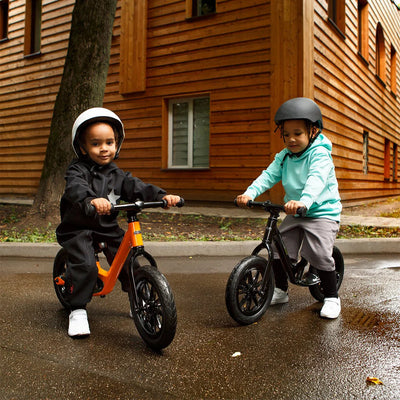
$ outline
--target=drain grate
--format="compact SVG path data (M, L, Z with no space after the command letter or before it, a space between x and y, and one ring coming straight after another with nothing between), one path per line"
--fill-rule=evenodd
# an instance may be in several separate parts
M373 313L369 313L364 310L353 310L348 317L348 319L346 318L351 325L362 329L369 329L374 328L374 327L379 325L379 319L377 314Z

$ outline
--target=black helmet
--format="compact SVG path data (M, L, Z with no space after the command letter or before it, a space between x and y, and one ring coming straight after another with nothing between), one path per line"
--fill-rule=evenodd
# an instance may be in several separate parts
M311 122L311 124L317 126L321 130L323 129L322 116L320 109L316 103L311 99L302 97L298 97L289 100L282 104L276 112L274 120L277 125L281 125L284 121L289 120L306 120Z

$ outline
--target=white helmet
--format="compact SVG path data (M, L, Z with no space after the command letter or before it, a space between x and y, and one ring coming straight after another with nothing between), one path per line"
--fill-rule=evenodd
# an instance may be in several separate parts
M105 108L99 107L94 107L96 108L91 108L85 111L78 116L73 125L72 132L72 145L75 153L78 157L82 157L82 154L78 140L81 133L89 124L96 122L104 122L109 123L117 134L118 138L117 148L115 156L115 160L118 157L125 135L123 124L119 117L113 112Z

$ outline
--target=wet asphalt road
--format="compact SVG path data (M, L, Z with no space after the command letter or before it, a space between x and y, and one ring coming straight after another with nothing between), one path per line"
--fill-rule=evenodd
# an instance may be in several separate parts
M87 306L92 334L88 339L73 340L67 336L67 316L54 294L51 279L51 262L41 259L0 259L0 364L0 399L91 399L386 399L400 400L400 255L380 256L346 256L346 276L341 290L342 314L336 321L322 320L318 314L321 305L313 300L307 289L290 286L290 304L271 307L259 323L245 327L238 326L228 315L224 303L225 283L238 258L158 258L160 268L166 275L174 291L178 313L178 328L174 342L160 354L154 353L144 345L128 315L128 300L119 288L104 299L96 298ZM378 377L384 385L370 385L365 382L368 376ZM242 353L237 357L231 357L236 352Z

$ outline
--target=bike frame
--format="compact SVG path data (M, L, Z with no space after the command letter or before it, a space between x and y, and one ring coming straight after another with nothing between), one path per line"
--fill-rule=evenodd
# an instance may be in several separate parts
M274 256L274 252L271 244L274 243L280 259L283 268L288 277L290 282L297 285L299 284L299 280L295 275L294 271L299 263L293 264L291 261L281 235L277 227L279 216L281 211L284 211L284 207L279 205L274 205L267 201L268 202L251 202L250 206L254 205L263 207L266 211L270 213L265 230L265 232L261 243L253 250L252 255L259 255L260 251L265 249L268 254L268 265L271 265ZM262 286L266 285L266 280L267 274L264 275Z
M127 210L128 228L126 232L110 267L108 270L103 269L100 264L99 260L96 261L98 272L98 278L102 281L104 286L101 291L93 293L93 296L104 296L110 293L113 289L120 273L126 261L132 250L131 263L140 256L142 256L147 259L152 266L157 267L156 262L152 256L144 250L144 247L140 223L137 217L137 213L141 211L141 207L134 204L122 205L116 205L113 207L115 211L123 210ZM158 206L165 207L165 202L150 202L149 203L137 202L147 206L142 208L149 208Z

